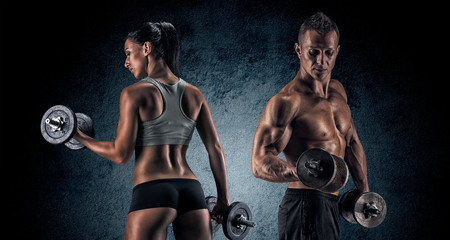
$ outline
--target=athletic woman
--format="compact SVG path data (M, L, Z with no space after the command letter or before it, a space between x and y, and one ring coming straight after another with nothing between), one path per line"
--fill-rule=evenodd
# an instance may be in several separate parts
M166 239L168 226L172 223L176 239L212 239L210 215L205 202L205 197L200 184L186 161L186 154L194 129L196 128L208 152L210 165L217 187L217 203L212 213L212 217L220 222L229 204L226 166L223 152L207 102L198 88L179 78L179 44L176 30L172 24L165 22L146 22L142 27L128 34L124 47L126 57L125 65L138 81L122 90L120 98L120 114L115 141L110 142L95 140L78 130L74 138L97 154L118 164L127 164L135 151L134 184L131 204L126 223L125 238L129 240L142 239Z

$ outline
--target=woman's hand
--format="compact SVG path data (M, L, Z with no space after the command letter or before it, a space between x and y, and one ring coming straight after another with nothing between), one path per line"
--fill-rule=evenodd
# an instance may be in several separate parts
M217 201L212 211L212 217L218 224L222 224L223 220L225 215L228 214L229 205L230 205L228 201L226 200L221 200L217 199Z

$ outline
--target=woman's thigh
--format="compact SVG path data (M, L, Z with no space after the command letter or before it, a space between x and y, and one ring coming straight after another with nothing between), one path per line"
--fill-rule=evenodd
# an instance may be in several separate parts
M174 233L177 240L212 240L211 224L209 211L206 209L195 210L189 211L177 217L173 224Z
M163 208L152 208L135 211L129 213L126 224L125 236L125 240L135 240L162 239L166 239L167 235L167 229L169 225L175 220L177 216L177 211L172 208L161 207Z

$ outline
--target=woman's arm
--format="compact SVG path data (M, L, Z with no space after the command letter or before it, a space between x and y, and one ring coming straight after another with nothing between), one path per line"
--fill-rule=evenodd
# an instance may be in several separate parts
M213 216L221 215L225 214L226 208L229 204L229 199L228 184L226 164L223 150L212 118L211 113L206 101L203 96L201 96L203 99L201 108L197 122L197 129L200 136L205 146L209 156L210 165L216 184L218 197L217 198L217 210L216 207L213 211ZM218 220L221 222L221 219Z
M74 138L79 142L99 155L116 163L123 165L127 163L130 160L134 150L137 135L138 117L138 108L139 110L138 102L135 98L136 95L131 92L130 88L125 88L122 92L120 98L120 115L117 130L117 135L115 141L99 141L94 139L83 133L78 128Z

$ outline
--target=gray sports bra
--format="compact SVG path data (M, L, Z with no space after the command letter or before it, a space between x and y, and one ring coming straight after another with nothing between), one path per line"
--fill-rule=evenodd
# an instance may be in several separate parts
M147 82L154 84L160 91L164 102L164 109L161 115L158 117L149 121L139 123L136 144L136 146L164 145L168 144L181 145L188 145L192 137L196 124L196 122L188 117L183 111L181 101L186 86L186 82L180 78L176 84L172 85L168 85L151 78L147 77L141 80Z

